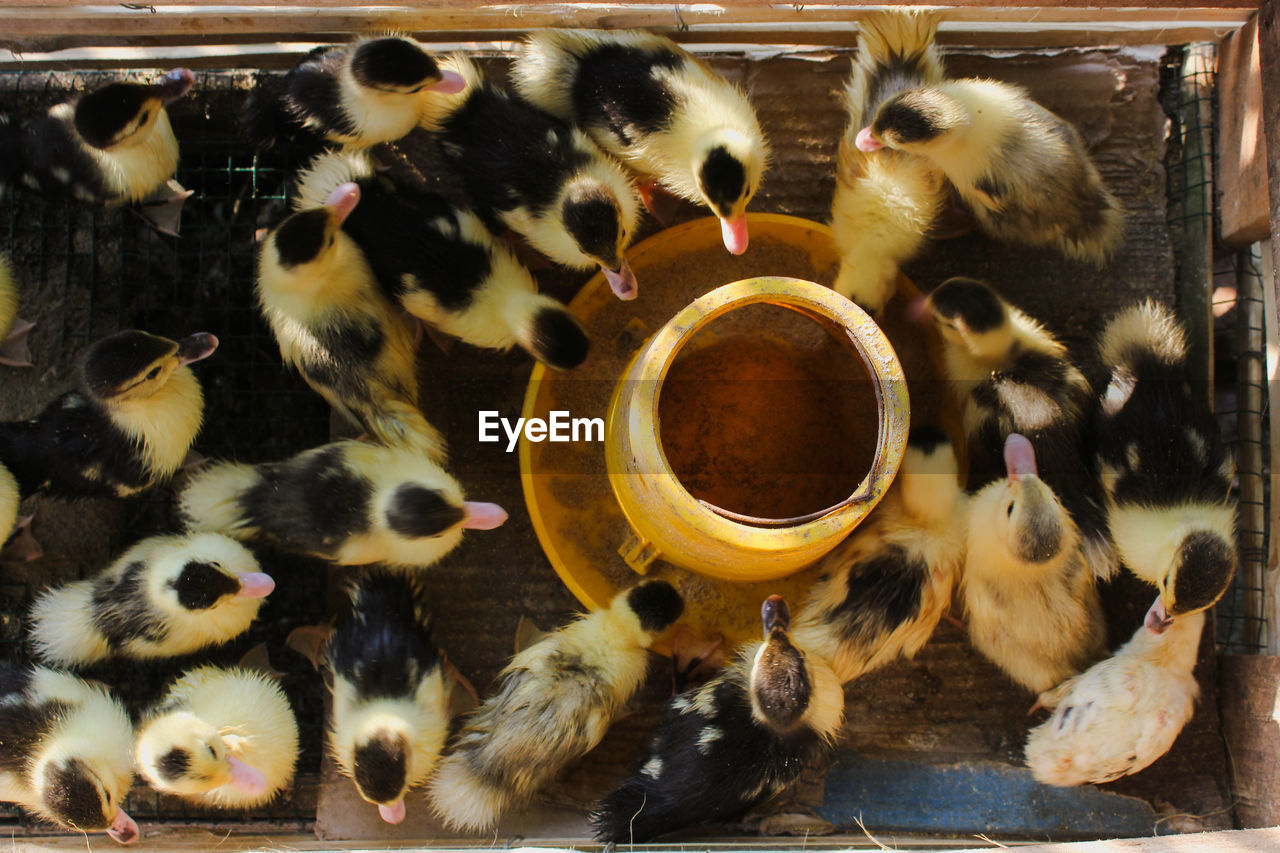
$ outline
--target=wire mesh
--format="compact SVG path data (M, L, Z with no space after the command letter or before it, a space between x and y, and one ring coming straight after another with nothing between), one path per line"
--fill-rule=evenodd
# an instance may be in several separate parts
M1269 500L1269 419L1265 373L1264 309L1260 260L1256 249L1243 251L1222 245L1216 207L1213 203L1214 174L1218 162L1214 134L1207 134L1208 147L1186 144L1187 135L1204 122L1212 129L1217 111L1216 71L1212 61L1188 62L1189 50L1200 49L1209 60L1213 52L1200 48L1172 48L1162 63L1162 100L1171 123L1167 164L1170 227L1174 231L1175 263L1181 293L1200 291L1213 300L1205 312L1213 317L1212 348L1200 356L1213 378L1213 404L1224 438L1232 448L1238 472L1232 491L1240 509L1236 540L1241 564L1232 585L1215 610L1217 648L1221 654L1259 653L1266 649L1267 618L1264 587L1269 532L1266 523ZM1200 244L1213 249L1211 260L1186 247ZM1212 263L1214 282L1204 282L1205 265ZM1181 313L1206 309L1192 305L1179 305Z
M99 209L73 202L48 201L18 189L0 203L0 228L22 292L24 314L36 308L43 347L36 358L68 364L87 343L124 328L139 328L175 339L202 330L219 337L219 351L196 367L205 396L205 425L195 445L204 455L250 462L278 459L328 440L329 418L325 403L282 365L274 339L259 314L254 296L256 230L277 221L285 208L286 164L261 161L239 132L237 118L254 77L247 71L197 71L195 87L167 109L182 151L177 180L195 193L184 206L180 239L160 235L131 208ZM284 648L289 630L325 619L326 569L307 559L262 552L260 559L279 584L248 636L210 654L173 661L93 667L84 674L111 685L135 713L155 700L172 676L200 661L234 665L247 650L263 642L273 664L285 668L282 683L298 714L303 749L293 790L268 806L246 813L205 811L137 784L125 807L136 819L193 825L269 820L279 829L297 828L313 822L323 737L322 686L310 664ZM121 75L105 73L19 72L0 75L0 110L16 122ZM0 660L28 661L22 618L33 597L51 581L37 561L20 572L5 572L0 587ZM123 547L146 535L174 529L168 494L129 501L113 540ZM34 831L51 829L8 810L0 818ZM101 565L81 565L80 577L97 573Z

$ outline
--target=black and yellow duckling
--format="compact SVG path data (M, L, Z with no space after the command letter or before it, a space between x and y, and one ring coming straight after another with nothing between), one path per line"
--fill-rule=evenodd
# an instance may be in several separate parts
M328 143L350 148L364 148L401 139L415 129L435 103L426 93L457 93L465 85L458 73L442 69L433 57L411 39L398 36L372 36L359 39L349 45L324 46L311 51L284 76L261 79L246 106L246 122L250 136L260 148L269 148L289 140L316 151Z
M130 496L166 482L181 468L203 420L203 398L199 382L188 365L212 354L218 343L213 334L197 333L178 341L130 329L102 339L91 346L81 364L81 386L54 399L37 416L25 421L0 423L0 462L12 472L24 498L39 491L61 499L89 496Z
M1040 479L1051 488L1071 514L1084 539L1089 564L1098 577L1109 577L1118 564L1107 528L1103 493L1090 444L1096 400L1088 381L1071 360L1066 349L1044 327L1000 297L989 285L973 279L956 277L945 281L928 296L928 306L943 343L943 369L953 394L961 405L968 460L967 489L972 492L1006 475L1003 454L1006 438L1015 432L1028 437L1036 448Z
M43 591L31 607L30 640L39 659L54 666L81 667L110 657L159 658L183 655L229 641L248 630L266 597L275 587L271 577L263 573L253 554L237 541L216 533L152 536L132 546L97 576Z
M1027 437L1012 433L1005 442L1007 477L986 486L971 499L962 587L970 643L1017 682L1038 695L1100 660L1107 652L1107 638L1095 576L1085 558L1076 525L1050 487L1037 476L1037 455Z
M245 808L268 802L292 781L298 753L298 728L290 703L279 686L266 674L243 669L203 666L182 674L139 725L135 753L138 771L156 791L177 795L201 804L224 808Z
M453 54L445 66L460 73L467 85L459 95L433 95L440 104L422 125L437 134L444 156L460 177L480 216L497 232L507 228L523 237L531 246L554 261L577 271L599 267L619 299L634 299L638 292L635 278L625 256L639 217L639 203L634 186L620 164L600 149L584 132L515 96L484 77L468 58Z
M299 179L297 207L319 207L337 186L352 181L361 188L361 200L341 226L360 246L385 293L416 317L443 332L479 347L507 349L516 343L540 361L559 368L576 368L587 356L589 341L581 324L559 301L538 293L533 277L503 241L496 240L476 214L437 195L377 177L367 156L332 152L318 157Z
M738 815L792 785L806 766L822 757L834 743L843 720L844 698L839 679L822 658L795 645L789 633L790 617L785 600L771 595L761 607L765 641L741 647L733 663L710 681L669 701L651 741L648 756L618 788L594 805L590 818L596 839L618 843L641 843L685 827Z
M449 684L444 674L443 659L431 636L431 620L421 587L411 576L374 569L355 578L348 587L349 604L327 641L322 664L333 693L328 734L330 750L343 774L352 779L362 799L376 805L383 820L396 825L406 817L405 796L409 790L422 784L435 768L449 731Z
M528 36L511 71L514 85L523 97L542 109L585 130L598 145L645 177L641 192L650 199L654 182L676 196L708 206L720 221L724 245L733 255L745 252L749 243L745 209L760 186L770 151L747 95L668 37L637 30L544 29Z
M290 215L266 237L259 256L257 291L262 311L275 336L284 362L297 369L307 383L334 407L385 445L415 447L436 459L444 458L444 439L419 411L414 336L405 319L381 292L364 253L340 226L360 200L360 187L349 183L337 186L323 205Z
M54 106L43 115L17 126L0 125L0 136L8 132L11 140L0 145L13 155L3 176L5 181L49 197L66 197L104 205L145 202L144 214L159 231L177 236L181 202L191 195L173 180L180 152L165 107L191 89L195 75L181 67L168 73L158 83L113 82L80 96L75 101Z
M1109 385L1101 396L1096 434L1097 459L1107 500L1107 517L1121 562L1141 578L1157 586L1161 595L1149 626L1158 631L1171 618L1211 607L1229 587L1237 565L1235 526L1236 504L1230 490L1235 467L1230 451L1222 441L1215 418L1204 401L1191 390L1187 380L1185 331L1170 309L1150 300L1121 311L1107 326L1099 341L1100 355L1109 372Z
M18 318L19 296L10 261L0 256L0 364L12 367L32 367L31 355L26 339L35 324Z
M843 684L901 657L913 657L930 637L950 602L964 564L967 498L961 486L956 456L945 434L933 428L912 428L902 465L890 491L863 525L820 562L824 576L811 590L794 624L793 639L800 647L825 659Z
M1076 128L1034 101L1023 88L994 80L962 79L906 88L881 103L856 138L856 145L866 153L885 147L922 157L944 173L985 231L1001 239L1054 248L1068 256L1101 264L1116 250L1124 235L1123 207L1105 186Z
M0 790L0 801L14 803L47 821L77 833L104 831L115 841L128 845L139 838L138 826L120 807L130 788L134 773L131 749L135 730L123 705L102 687L56 670L2 663L0 667Z
M189 478L177 500L188 529L216 531L239 539L264 538L287 550L310 554L345 565L383 564L416 569L431 565L459 544L465 529L490 530L504 523L508 514L497 504L465 501L459 484L435 462L416 451L348 440L317 447L278 463L249 465L226 462L208 464Z
M547 635L517 654L503 670L492 694L468 717L428 785L433 808L449 827L475 832L490 829L509 808L523 804L565 767L598 745L621 708L642 683L648 666L648 647L680 617L684 605L680 594L666 581L649 580L616 594L609 605Z
M844 93L847 124L838 149L836 192L833 197L831 219L834 239L842 261L832 288L870 313L879 314L896 290L900 266L917 253L947 197L947 183L942 171L926 158L888 148L867 152L856 143L860 131L883 102L904 90L938 84L945 78L935 38L939 21L936 13L918 10L890 10L871 14L859 24L858 48Z

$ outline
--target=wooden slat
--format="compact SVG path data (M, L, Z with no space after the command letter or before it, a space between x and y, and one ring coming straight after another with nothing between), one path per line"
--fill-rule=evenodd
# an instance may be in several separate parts
M1221 238L1230 245L1245 247L1268 236L1270 223L1265 150L1266 142L1262 124L1262 93L1260 75L1257 23L1256 16L1238 31L1224 39L1220 47L1218 67L1219 75L1219 162L1217 194L1221 221Z
M1219 700L1223 717L1223 730L1232 758L1235 792L1238 799L1236 811L1238 825L1246 828L1280 825L1280 723L1277 719L1277 703L1280 699L1280 658L1266 655L1224 656L1221 663Z
M1266 157L1268 165L1270 196L1270 273L1263 286L1271 290L1267 320L1268 348L1274 349L1280 346L1280 315L1277 310L1280 282L1280 96L1280 0L1264 0L1258 14L1261 87L1266 96L1263 100L1263 118L1267 143ZM1268 653L1280 656L1280 534L1280 499L1278 466L1273 463L1272 498L1269 515L1270 545L1266 578L1266 600L1268 604ZM1270 422L1272 447L1280 450L1280 417L1275 416L1276 409L1273 404ZM1269 385L1274 397L1277 377L1273 374Z

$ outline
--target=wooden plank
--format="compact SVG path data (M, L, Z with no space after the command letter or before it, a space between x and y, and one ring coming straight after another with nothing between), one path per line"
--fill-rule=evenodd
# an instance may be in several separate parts
M1280 658L1266 655L1223 656L1221 662L1219 699L1223 721L1223 731L1233 761L1237 824L1246 828L1280 825L1280 676Z
M1263 116L1270 191L1270 275L1263 279L1270 296L1266 320L1269 351L1280 347L1280 316L1277 312L1277 289L1280 285L1280 97L1276 97L1280 90L1280 0L1264 0L1258 14L1260 54L1260 78L1262 90L1271 95L1263 99ZM1266 581L1266 600L1269 604L1268 652L1273 655L1280 654L1280 631L1276 622L1280 619L1280 537L1280 501L1273 497L1279 494L1280 479L1273 464L1272 496L1269 523L1271 532ZM1273 416L1270 420L1272 453L1280 449L1280 418ZM1272 413L1277 411L1276 373L1272 372L1270 386L1272 397Z
M571 14L584 10L602 10L641 7L662 8L670 12L674 4L668 0L630 0L624 3L593 2L589 0L565 0L561 2L519 3L491 3L474 0L429 0L425 2L368 4L383 9L412 8L427 11L447 8L468 10L469 14L480 16L518 12L522 10ZM1202 0L1020 0L1006 6L1031 9L1079 9L1094 14L1116 10L1136 11L1148 14L1210 10L1255 10L1259 4L1256 0L1223 0L1207 3ZM807 14L831 9L854 10L886 6L883 0L831 0L821 3L797 3L780 0L733 0L732 4L702 3L680 3L682 9L713 8L727 11L792 8L798 13ZM946 9L990 11L990 0L942 0L927 5ZM300 0L287 7L305 9L324 9L355 6L350 0ZM153 0L129 4L144 10L172 7L194 8L193 0ZM243 0L237 3L216 4L223 8L280 8L286 6L278 0ZM83 7L94 5L66 0L28 0L23 6L50 8Z
M1270 230L1270 210L1265 158L1266 142L1262 119L1262 95L1257 22L1256 15L1243 27L1223 40L1219 52L1219 123L1218 146L1219 160L1217 193L1221 222L1221 238L1231 246L1245 247L1266 237Z

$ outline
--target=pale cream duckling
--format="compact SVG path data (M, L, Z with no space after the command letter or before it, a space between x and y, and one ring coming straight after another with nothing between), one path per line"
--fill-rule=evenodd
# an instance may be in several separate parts
M138 826L120 807L132 784L133 772L130 750L135 730L123 705L103 688L57 670L4 664L0 666L0 801L13 802L43 819L77 833L104 831L114 840L128 845L139 838Z
M246 808L268 802L292 781L298 753L298 728L292 709L282 690L268 675L241 669L205 666L184 673L139 726L135 757L139 771L157 791L175 794L200 803L225 808Z
M825 659L843 684L901 657L912 658L928 640L950 602L963 565L966 534L967 498L960 484L956 456L944 432L929 428L912 428L902 465L890 491L868 521L819 563L824 575L812 588L795 621L792 637L800 647Z
M1054 711L1050 718L1030 732L1026 747L1026 762L1039 782L1060 786L1103 783L1143 770L1167 752L1192 716L1199 689L1194 672L1205 617L1202 610L1178 618L1160 634L1141 626L1128 643L1109 658L1040 695L1038 705ZM1158 598L1153 610L1161 604Z
M842 260L833 288L870 313L879 314L896 290L900 266L917 253L947 197L947 183L941 170L924 157L887 148L868 151L857 145L859 133L884 101L903 90L940 84L944 74L935 38L938 24L938 14L914 9L872 13L859 24L858 49L843 97L849 121L839 147L831 220L835 242Z
M271 577L261 572L257 560L242 544L218 533L152 536L133 545L97 576L43 591L31 607L30 638L38 659L61 666L80 667L112 657L144 659L180 656L229 641L248 630L266 597L275 587Z
M648 667L647 647L681 616L684 600L666 581L648 580L617 594L608 607L584 616L519 652L501 673L493 694L468 716L428 786L434 810L449 827L475 832L490 829L509 808L522 804L570 763L595 748L624 704L639 687Z
M10 262L5 257L0 257L0 365L15 367L31 367L31 355L26 339L34 325L17 317L19 300L17 288Z
M769 156L769 147L746 93L666 36L639 30L544 29L528 35L511 70L513 82L522 97L561 119L584 129L599 146L647 178L640 189L652 211L654 183L679 197L708 206L721 223L723 242L732 254L744 253L749 243L745 209L760 186Z
M971 644L1017 682L1037 694L1049 689L1103 657L1106 651L1106 632L1094 576L1084 557L1077 527L1051 489L1036 475L1036 454L1025 436L1011 434L1005 444L1006 478L987 485L971 501L962 589Z
M349 182L334 189L325 205L292 214L265 238L259 257L257 292L263 314L272 329L285 362L298 370L307 383L334 407L386 445L416 448L437 460L444 457L444 440L419 411L414 338L404 318L381 292L364 254L340 226L360 199L360 189Z
M1067 256L1101 264L1118 248L1124 233L1124 208L1105 186L1076 128L1032 100L1024 88L992 80L962 79L905 89L881 104L855 139L859 149L870 153L884 147L922 157L945 174L984 230L996 237L1037 246L1052 246Z

